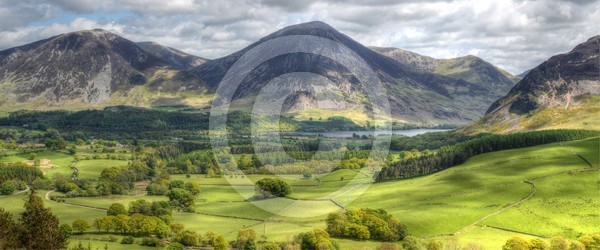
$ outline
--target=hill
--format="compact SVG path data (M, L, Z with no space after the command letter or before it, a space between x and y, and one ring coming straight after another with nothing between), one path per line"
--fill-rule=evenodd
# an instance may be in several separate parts
M487 131L492 132L508 132L560 128L600 129L600 125L597 120L600 115L600 81L600 36L595 36L578 45L568 53L556 55L534 68L520 81L510 91L507 95L492 104L482 119L463 130L467 132Z
M208 59L203 58L189 54L171 47L164 46L154 42L137 42L136 44L146 52L164 60L166 62L171 66L175 68L183 70L187 70L200 65L207 62Z
M384 47L369 47L377 52L387 56L399 62L409 66L417 70L434 73L460 80L465 80L486 89L499 98L504 95L521 79L509 73L478 57L470 55L456 58L446 59L438 59L427 56L421 55L417 53L396 48Z
M58 108L89 107L120 104L127 104L135 93L131 91L135 89L156 93L160 92L175 93L181 91L190 91L200 93L206 90L206 86L194 75L174 68L165 61L145 51L133 42L107 31L96 29L64 34L0 52L0 87L2 91L0 105L4 111L22 108L33 108L37 109ZM134 105L142 99L134 97L137 101L129 103Z
M227 56L216 59L196 67L192 71L211 87L215 88L228 70L243 54L263 43L277 38L295 35L316 36L332 40L341 44L364 59L382 81L391 105L393 119L399 123L420 124L466 124L481 116L491 99L495 99L498 95L482 84L415 69L370 49L322 22L309 22L284 28L267 36L239 51ZM264 90L270 80L288 72L310 72L325 76L331 81L325 82L310 78L278 83L296 91L288 100L283 110L301 118L320 117L334 112L339 115L348 115L353 119L365 118L371 104L366 100L364 91L349 71L335 61L353 61L350 55L340 54L333 60L312 54L293 53L276 57L263 63L260 68L247 77L237 91L235 98L242 108L248 107L260 90ZM305 45L302 41L285 45L292 51ZM310 82L313 86L306 86L306 82ZM509 79L506 84L512 85Z
M363 59L382 81L384 89L377 90L377 94L387 97L391 105L392 117L383 117L403 126L465 125L479 119L494 100L505 94L512 85L515 77L480 59L472 56L443 60L435 59L396 49L368 48L323 22L309 22L283 28L230 55L213 60L208 60L151 42L135 43L115 34L102 30L79 31L60 35L0 52L0 107L3 112L24 109L82 109L121 105L148 107L182 107L187 110L208 108L225 73L243 54L261 44L274 39L294 35L315 36L335 41ZM338 53L333 59L309 53L290 53L275 57L261 64L246 77L234 97L236 107L243 110L252 109L256 97L263 91L263 97L275 99L281 97L281 90L291 90L283 103L283 113L302 120L342 116L364 125L368 124L370 112L376 105L367 97L364 85L359 83L350 69L344 67L340 62L356 62L350 54ZM283 45L289 51L308 46L303 40ZM286 78L286 73L305 72L296 78Z

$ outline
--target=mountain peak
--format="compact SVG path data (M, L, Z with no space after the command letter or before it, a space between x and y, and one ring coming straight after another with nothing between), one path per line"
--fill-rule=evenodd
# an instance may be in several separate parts
M295 29L300 28L307 29L305 28L322 29L332 29L336 30L333 27L326 23L321 21L311 21L309 22L301 23L294 25L289 26L284 29Z

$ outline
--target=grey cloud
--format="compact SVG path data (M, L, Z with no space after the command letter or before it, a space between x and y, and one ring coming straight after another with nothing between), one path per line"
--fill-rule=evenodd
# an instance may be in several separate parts
M567 51L577 44L598 33L600 9L597 1L578 0L574 1L559 0L539 1L476 1L472 2L436 0L421 1L375 0L350 0L346 1L304 0L289 1L283 0L222 0L218 1L202 0L182 0L174 1L152 0L112 0L102 1L80 0L57 0L40 3L36 0L9 0L0 2L0 16L7 17L0 25L0 49L22 44L65 32L96 27L104 28L136 41L154 41L208 58L220 57L236 51L268 34L288 25L315 20L322 20L365 45L397 47L436 57L450 57L474 54L514 73L533 67L552 55ZM121 18L102 20L77 19L67 24L30 25L35 21L51 19L65 12L78 13L96 13L129 12L133 14Z

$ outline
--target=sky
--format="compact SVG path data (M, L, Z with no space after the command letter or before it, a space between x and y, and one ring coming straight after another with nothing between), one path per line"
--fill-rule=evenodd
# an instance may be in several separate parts
M380 46L401 48L437 58L450 58L468 55L478 56L514 74L518 74L537 65L553 55L568 52L576 45L600 33L600 1L588 0L549 0L545 1L497 0L450 1L438 0L328 0L110 0L0 0L0 50L24 44L63 33L87 29L101 28L113 32L133 41L154 41L199 56L211 59L228 55L281 28L294 24L317 20L325 22L366 46Z

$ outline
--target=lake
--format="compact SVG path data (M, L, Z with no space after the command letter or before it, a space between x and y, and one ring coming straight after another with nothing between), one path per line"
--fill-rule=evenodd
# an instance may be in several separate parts
M343 131L321 132L296 132L286 133L286 134L309 135L317 135L321 134L325 137L340 138L345 138L352 137L354 133L360 136L365 135L369 136L370 135L378 136L379 135L388 135L392 134L396 135L413 136L430 132L439 132L448 131L451 129L409 129L405 130L392 130L358 131Z

